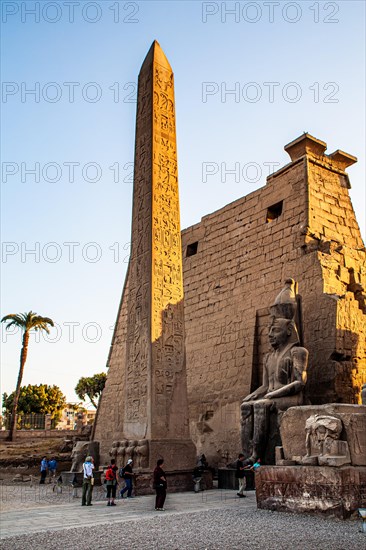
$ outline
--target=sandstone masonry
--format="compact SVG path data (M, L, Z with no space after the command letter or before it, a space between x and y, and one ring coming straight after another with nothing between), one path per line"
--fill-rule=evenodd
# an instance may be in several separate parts
M326 155L326 143L304 134L285 147L292 162L268 177L266 186L203 218L201 222L182 231L188 393L191 436L199 452L203 451L211 464L224 465L236 456L240 446L240 404L243 398L261 383L263 355L268 351L267 331L268 309L287 276L297 280L301 301L300 332L303 344L309 351L307 396L309 404L340 403L359 403L362 384L366 382L366 252L348 193L349 179L345 169L357 159L341 151ZM127 275L108 362L109 374L98 413L104 420L96 425L95 438L101 442L102 457L106 457L112 441L123 435L124 374L121 370L126 343L128 279Z

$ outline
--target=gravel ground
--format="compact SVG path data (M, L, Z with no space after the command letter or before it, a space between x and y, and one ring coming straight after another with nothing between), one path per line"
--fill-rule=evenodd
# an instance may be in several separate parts
M366 547L366 534L359 532L360 521L328 519L314 516L232 508L233 509L213 509L209 511L178 514L160 512L152 519L135 518L128 522L114 522L98 526L83 528L83 527L8 538L2 540L1 545L2 550L60 550L120 549L125 547L129 550L186 550L233 550L238 549L267 550L360 550Z

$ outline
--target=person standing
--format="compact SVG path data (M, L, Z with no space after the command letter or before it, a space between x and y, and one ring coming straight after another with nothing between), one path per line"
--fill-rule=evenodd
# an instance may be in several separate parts
M110 464L107 469L105 475L106 480L107 496L108 499L107 506L116 506L115 502L117 486L117 473L118 469L115 463L115 459L112 459Z
M160 511L165 511L164 506L165 501L166 497L166 492L167 486L166 475L163 469L164 461L162 458L157 461L157 465L154 471L153 485L156 491L155 510Z
M49 475L49 483L56 478L57 462L55 458L54 457L49 461L48 465Z
M92 506L91 499L92 501L92 494L94 482L93 472L94 468L93 459L91 456L87 456L83 465L83 476L82 497L82 501L81 505L83 506L87 505L88 506Z
M48 462L46 457L43 457L40 468L41 472L41 475L40 484L44 484L47 476L48 464Z
M124 494L127 490L127 498L132 498L133 478L133 471L132 467L133 461L132 459L128 459L126 466L124 468L124 475L125 487L120 491L120 495L122 499Z
M246 469L244 463L244 456L241 452L238 456L238 459L236 465L236 471L235 476L238 480L239 484L239 490L237 494L240 498L243 498L247 496L244 493L246 486L246 481L245 474L244 470Z

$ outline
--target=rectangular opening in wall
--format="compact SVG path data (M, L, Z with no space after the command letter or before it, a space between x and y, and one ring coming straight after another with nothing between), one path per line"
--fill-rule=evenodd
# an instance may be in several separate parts
M194 255L197 254L198 246L198 241L193 243L192 243L187 246L186 255L186 257L189 257Z
M283 201L281 201L269 207L268 208L267 210L266 223L269 223L273 221L279 217L282 213L283 207Z

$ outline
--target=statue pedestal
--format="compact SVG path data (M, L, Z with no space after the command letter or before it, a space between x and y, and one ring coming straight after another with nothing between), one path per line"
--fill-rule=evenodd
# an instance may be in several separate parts
M317 455L315 456L311 456L297 457L299 458L298 462L300 462L304 465L309 466L317 466L318 464L318 457ZM280 465L282 464L277 464Z
M262 466L255 475L257 507L261 509L301 513L310 512L335 516L344 519L348 517L359 508L366 507L366 467L345 466L341 467L319 466L315 467L309 466Z
M163 469L171 471L182 470L182 471L189 470L193 471L193 469L196 463L196 448L191 439L154 439L149 441L149 470L154 471L158 459L163 458L164 462Z
M194 491L193 471L191 470L169 471L165 470L167 482L167 493L181 492L186 491ZM137 496L153 494L155 493L153 486L153 471L144 471L137 472L134 481L134 492ZM212 489L213 487L211 472L205 471L202 476L203 480L202 485L205 489Z

